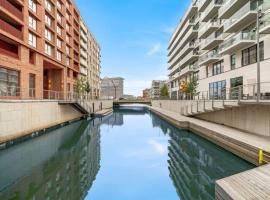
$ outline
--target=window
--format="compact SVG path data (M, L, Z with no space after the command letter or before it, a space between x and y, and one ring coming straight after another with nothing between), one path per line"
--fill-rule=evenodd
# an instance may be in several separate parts
M35 84L36 86L35 82L36 78L35 74L29 74L29 96L31 97L35 97Z
M66 55L68 55L69 57L70 53L70 48L66 46Z
M47 10L51 12L52 10L52 6L51 2L50 2L47 0L45 0L45 6L47 9Z
M70 20L70 16L66 11L66 19L69 20Z
M66 42L69 43L70 43L70 38L67 34L66 36Z
M70 32L68 31L70 31L70 27L67 23L66 26L66 31Z
M226 96L226 81L224 80L220 81L211 83L209 83L209 97L212 99L224 99Z
M52 32L47 29L45 29L45 38L50 41L52 41Z
M56 4L59 9L63 8L62 7L62 4L58 1L60 0L57 0Z
M57 46L58 48L62 48L62 42L58 37L57 39Z
M56 57L58 61L61 61L62 59L62 53L59 51L58 50L56 55L58 55Z
M223 60L216 63L213 64L212 73L213 76L216 75L220 74L224 72L224 61Z
M257 62L257 45L255 45L253 46L243 50L242 53L242 66L244 66L252 64ZM260 44L260 51L259 49L260 55L260 59L261 61L264 60L264 44L262 41Z
M35 30L36 30L37 21L31 16L29 16L28 20L29 18L29 27L30 27Z
M57 19L61 24L62 18L59 12L57 12Z
M37 38L35 35L29 32L28 43L29 45L36 48Z
M70 64L70 59L68 58L66 58L66 65L69 66Z
M0 67L0 96L18 96L20 95L19 82L19 72L14 70L10 70L2 67Z
M37 5L35 1L33 0L29 0L28 2L29 6L29 9L33 11L35 14L37 10Z
M57 35L58 33L61 37L62 31L62 30L58 25L57 28Z
M47 15L45 15L45 23L50 27L52 27L52 19Z
M50 56L52 56L52 46L46 43L45 44L45 53Z
M234 54L230 56L231 70L232 68L232 70L236 68L236 54Z

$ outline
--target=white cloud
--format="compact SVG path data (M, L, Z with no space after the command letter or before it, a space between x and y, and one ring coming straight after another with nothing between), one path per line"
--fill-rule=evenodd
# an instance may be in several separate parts
M163 155L167 153L167 146L164 144L158 142L158 141L152 139L147 142L154 148L155 152L157 152L159 154Z
M172 35L175 29L175 27L167 27L163 29L162 32L166 33L171 35L171 33Z
M160 51L161 49L161 45L158 41L158 43L154 44L151 49L147 52L147 55L150 56L154 55Z

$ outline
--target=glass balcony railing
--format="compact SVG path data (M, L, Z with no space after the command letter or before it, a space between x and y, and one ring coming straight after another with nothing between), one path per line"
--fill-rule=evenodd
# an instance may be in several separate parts
M265 29L267 26L269 30L270 28L270 13L267 13L269 14L264 15L261 21L263 22L260 24L260 30ZM270 30L268 31L269 33L270 31Z
M200 56L199 63L202 64L209 60L214 59L219 59L221 57L218 51L219 50L213 50L209 52Z
M219 13L222 14L226 11L233 5L234 5L236 1L239 1L237 0L224 0L223 6L220 8Z
M241 32L226 40L220 45L220 52L224 52L227 48L228 49L233 46L242 41L247 40L254 40L255 42L256 38L256 33L252 31L248 32Z
M205 11L201 14L201 19L204 19L215 6L221 6L223 4L223 0L212 0L210 4L206 7Z
M257 4L251 3L250 1L246 4L239 10L233 15L232 16L231 18L225 21L224 26L224 30L226 31L228 29L234 24L243 18L243 16L244 16L248 13L252 11L256 11L257 9Z
M199 28L199 33L202 34L209 30L211 27L217 27L221 26L222 22L221 20L216 20L214 21L210 21L208 22L204 25Z
M205 39L203 41L201 44L202 44L202 48L204 48L213 42L218 41L216 40L221 40L222 42L223 38L224 40L223 33L219 32L215 32L213 33Z

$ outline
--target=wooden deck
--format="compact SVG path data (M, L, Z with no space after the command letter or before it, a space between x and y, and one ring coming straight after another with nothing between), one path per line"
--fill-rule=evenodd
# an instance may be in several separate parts
M265 165L251 170L222 179L216 182L216 200L270 200L270 165Z
M179 127L189 129L195 133L220 146L229 151L250 162L256 165L259 165L259 151L262 150L265 152L270 153L270 138L257 135L242 131L222 125L213 123L198 119L184 116L179 114L180 113L173 112L159 108L154 107L150 107L150 109L161 117Z

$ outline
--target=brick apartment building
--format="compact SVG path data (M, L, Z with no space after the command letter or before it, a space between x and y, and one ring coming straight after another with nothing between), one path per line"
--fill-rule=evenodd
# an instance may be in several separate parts
M75 84L81 73L80 68L80 12L71 0L0 0L0 98L48 98L52 91L65 92L72 92Z

